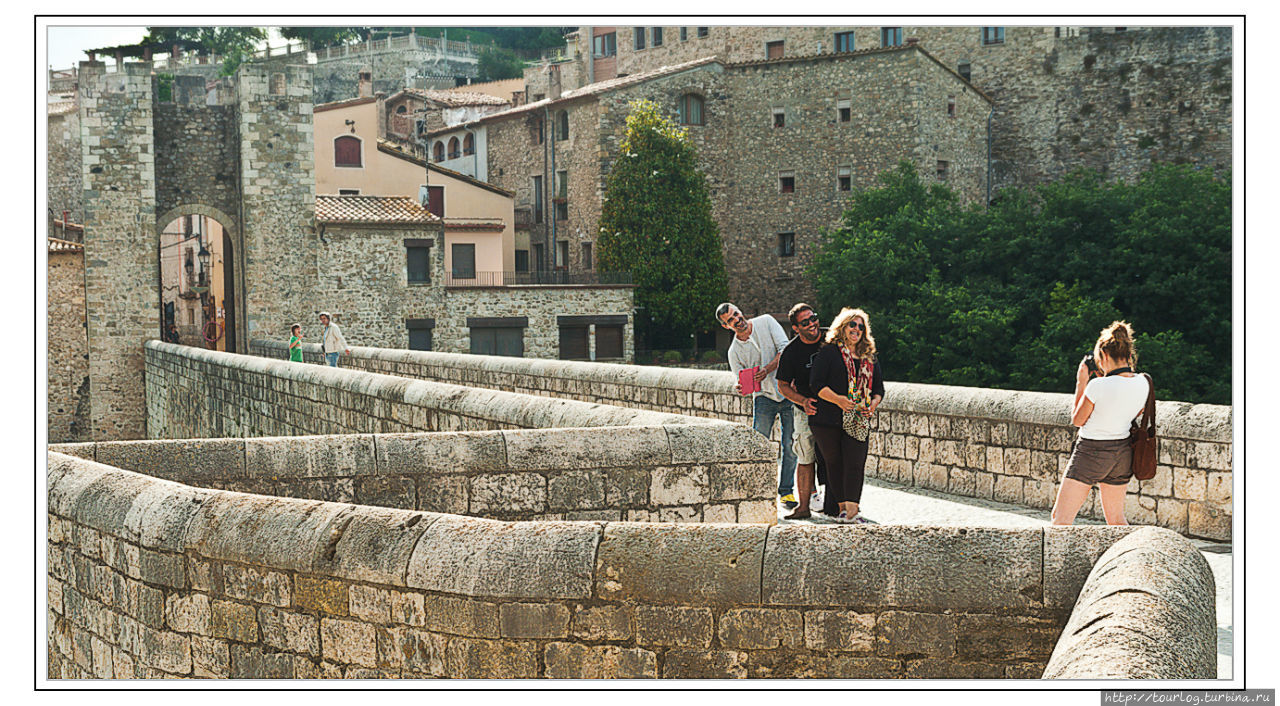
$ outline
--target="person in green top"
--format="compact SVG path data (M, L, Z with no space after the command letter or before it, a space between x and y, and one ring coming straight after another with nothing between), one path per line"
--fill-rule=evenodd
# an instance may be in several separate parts
M289 360L295 362L303 362L301 343L301 329L300 324L293 324L291 327L291 337L289 343Z

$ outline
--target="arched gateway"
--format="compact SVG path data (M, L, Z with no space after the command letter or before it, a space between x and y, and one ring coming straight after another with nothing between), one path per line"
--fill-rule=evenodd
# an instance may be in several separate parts
M310 66L243 65L234 78L211 82L200 76L181 76L162 86L149 63L126 64L123 71L108 74L103 62L81 62L79 80L85 214L85 279L92 434L94 440L146 438L142 347L145 340L162 338L170 322L178 324L180 303L188 310L185 325L222 350L243 352L250 338L279 335L282 325L310 316L312 287L301 283L315 281L314 168Z

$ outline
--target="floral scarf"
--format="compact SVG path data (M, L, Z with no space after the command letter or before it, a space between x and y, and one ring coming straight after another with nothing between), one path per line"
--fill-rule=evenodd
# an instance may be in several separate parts
M874 369L874 362L870 356L864 359L859 359L855 357L850 349L841 343L839 347L848 373L848 397L855 402L859 411L865 415L869 414L871 403L871 386Z

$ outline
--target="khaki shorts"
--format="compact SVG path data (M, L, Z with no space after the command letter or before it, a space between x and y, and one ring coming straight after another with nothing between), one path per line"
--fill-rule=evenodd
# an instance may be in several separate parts
M815 463L816 455L814 439L809 424L809 417L802 408L796 407L793 411L793 451L797 458L797 463L806 465Z
M1116 440L1097 440L1078 438L1067 466L1065 476L1091 486L1095 484L1126 485L1132 475L1131 465L1132 451L1127 438Z

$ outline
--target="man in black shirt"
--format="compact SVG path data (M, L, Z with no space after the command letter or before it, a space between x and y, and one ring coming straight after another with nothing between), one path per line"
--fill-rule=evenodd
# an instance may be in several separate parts
M796 335L782 351L777 372L778 387L781 394L796 405L797 412L793 414L793 447L797 457L797 488L798 508L784 519L804 519L810 517L810 498L815 489L814 480L815 466L820 463L808 420L815 413L816 396L810 388L809 382L811 361L823 344L817 315L809 305L800 302L789 311L789 320Z

